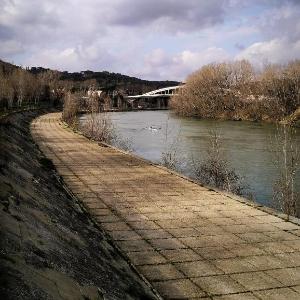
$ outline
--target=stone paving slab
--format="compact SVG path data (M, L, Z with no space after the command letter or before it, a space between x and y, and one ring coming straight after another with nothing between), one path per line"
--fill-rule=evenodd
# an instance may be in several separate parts
M238 201L226 194L211 190L196 184L172 172L110 147L99 145L68 129L60 120L62 114L52 113L40 117L33 121L31 128L32 135L46 156L53 161L58 171L72 192L80 199L102 228L108 232L121 250L138 270L165 299L240 299L300 299L300 226L282 219L245 202Z

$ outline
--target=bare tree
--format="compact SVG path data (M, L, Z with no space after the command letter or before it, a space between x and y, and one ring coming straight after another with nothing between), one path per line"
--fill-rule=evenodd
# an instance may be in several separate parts
M193 159L193 164L195 171L195 175L198 180L205 184L216 187L222 190L228 191L240 195L242 195L245 191L247 187L244 183L242 178L237 174L235 170L231 168L224 152L222 149L222 144L221 140L220 135L216 130L211 130L209 133L209 146L205 158L200 161L196 161Z
M108 114L104 112L100 113L100 99L97 93L92 92L89 97L87 101L87 108L88 114L86 119L80 127L80 128L84 135L91 139L101 142L105 142L111 144L116 138L116 134L110 118Z
M300 105L300 61L293 61L286 65L269 64L264 66L262 72L255 72L253 68L249 62L244 60L234 62L214 64L210 64L203 67L189 76L184 87L180 89L179 94L172 97L170 105L179 115L194 116L205 118L230 119L239 120L251 120L280 121L295 112Z
M180 136L180 128L177 133L173 133L173 137L169 138L172 133L169 124L169 116L168 116L165 127L164 138L164 150L162 151L161 158L161 164L166 167L170 169L175 170L180 168L179 150Z
M70 92L68 92L65 94L63 107L62 119L69 125L74 128L76 128L78 124L77 116L78 116L80 102L80 98L79 95L73 94Z
M16 89L17 99L17 105L18 107L22 106L23 100L24 100L25 92L25 83L24 74L23 70L19 69L18 68L15 72Z
M274 191L273 195L275 200L280 204L282 210L286 215L288 221L290 216L294 216L297 211L297 204L300 200L299 195L295 189L295 180L297 171L299 168L299 163L300 153L298 148L297 143L294 137L295 131L291 126L287 125L283 125L278 128L272 143L272 148L271 150L274 155L274 162L278 173L278 177L274 184L273 191Z
M14 90L11 81L11 77L7 75L5 75L2 71L0 74L0 99L1 107L3 108L7 108L9 109L13 107L14 94Z
M113 140L116 138L115 135L115 131L110 118L109 117L107 113L94 114L93 112L93 114L89 114L86 119L81 126L81 130L85 136L96 141L103 142L110 144L112 144Z

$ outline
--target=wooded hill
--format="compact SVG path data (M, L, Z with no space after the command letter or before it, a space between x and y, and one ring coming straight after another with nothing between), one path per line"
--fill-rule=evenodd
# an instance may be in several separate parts
M19 107L30 104L37 104L41 102L59 103L64 95L67 91L85 93L90 89L97 90L105 90L116 91L122 94L133 95L144 93L153 90L164 87L177 85L180 83L173 81L150 81L124 75L117 73L111 73L107 71L96 72L92 71L72 72L51 70L41 67L23 68L0 60L0 109L4 110L15 107Z
M95 86L100 89L120 89L127 90L128 94L133 94L142 93L161 88L170 86L174 86L180 83L176 81L151 81L129 76L127 75L105 71L93 72L95 71L85 70L87 71L75 72L67 72L69 71L58 72L61 80L71 81L78 85L91 85ZM46 72L51 70L40 67L32 67L29 72L35 75Z

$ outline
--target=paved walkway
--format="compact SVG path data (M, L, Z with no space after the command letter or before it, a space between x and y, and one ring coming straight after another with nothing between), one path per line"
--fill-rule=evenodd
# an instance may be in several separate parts
M300 299L300 227L219 193L209 190L171 173L111 148L102 146L70 131L60 123L60 114L54 113L37 118L32 124L32 134L46 156L52 159L58 171L73 192L86 206L105 230L110 234L124 253L164 298L197 299L268 299Z

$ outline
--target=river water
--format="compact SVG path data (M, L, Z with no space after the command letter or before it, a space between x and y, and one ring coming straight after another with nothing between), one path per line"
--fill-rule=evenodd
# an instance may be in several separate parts
M273 200L273 186L278 174L278 169L276 166L274 156L270 150L275 150L271 143L277 130L276 125L262 123L206 120L201 120L194 118L187 118L179 117L168 111L140 111L136 112L118 112L110 113L113 124L121 138L127 140L130 144L134 153L155 163L161 163L162 153L176 148L176 158L178 162L177 166L180 172L193 178L195 169L195 162L205 159L209 150L209 137L212 129L220 133L222 149L231 167L235 169L237 173L243 177L256 201L264 205L279 209L279 204ZM300 130L297 130L294 138L297 144L300 149ZM300 190L300 177L297 173L296 183L298 192Z

